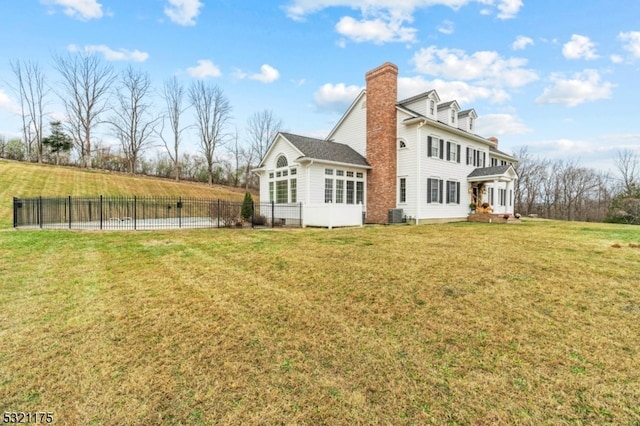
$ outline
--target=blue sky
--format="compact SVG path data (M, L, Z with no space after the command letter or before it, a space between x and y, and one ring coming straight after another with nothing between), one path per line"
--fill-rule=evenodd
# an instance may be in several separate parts
M500 149L510 153L526 145L532 153L551 159L577 159L585 166L609 169L617 150L629 148L640 151L640 129L635 114L640 86L640 2L593 0L289 0L276 1L180 0L5 0L0 4L0 77L0 134L10 137L19 135L20 126L9 61L35 61L43 67L53 88L60 79L52 69L52 55L81 50L95 52L119 70L130 65L148 72L159 90L163 81L175 75L187 85L199 78L220 86L233 107L233 125L241 134L249 115L268 108L283 120L286 131L324 138L362 88L365 72L389 60L399 66L399 98L405 98L435 88L443 101L456 99L463 109L474 108L478 114L477 133L500 138ZM54 94L50 95L49 112L60 118L61 110ZM195 142L188 142L184 149L195 151ZM109 141L108 129L103 129L105 141Z

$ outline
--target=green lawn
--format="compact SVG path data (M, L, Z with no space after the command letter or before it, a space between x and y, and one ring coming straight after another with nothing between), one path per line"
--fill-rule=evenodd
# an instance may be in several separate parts
M631 226L539 221L510 225L467 223L415 226L366 227L351 229L237 230L233 229L149 232L26 231L0 228L0 411L52 411L57 424L395 424L604 424L637 425L640 421L640 296L639 285L640 255L640 228Z

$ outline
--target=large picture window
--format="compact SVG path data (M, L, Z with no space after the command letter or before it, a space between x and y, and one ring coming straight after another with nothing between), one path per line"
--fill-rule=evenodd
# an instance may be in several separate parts
M297 179L291 179L290 182L290 202L292 203L296 203L297 201Z
M331 179L327 178L326 180L325 178L325 203L332 203L333 201L333 179Z
M288 180L278 180L280 181L276 181L276 203L287 203L288 201Z

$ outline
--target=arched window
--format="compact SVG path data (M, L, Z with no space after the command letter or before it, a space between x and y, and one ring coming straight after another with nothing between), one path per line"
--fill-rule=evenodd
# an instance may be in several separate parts
M288 163L287 158L283 155L282 155L278 157L276 165L277 168L280 168L288 166Z
M399 149L403 149L406 148L406 144L404 140L400 139L398 143L398 147Z

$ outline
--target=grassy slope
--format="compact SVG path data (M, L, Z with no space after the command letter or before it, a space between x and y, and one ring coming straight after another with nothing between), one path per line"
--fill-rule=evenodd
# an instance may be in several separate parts
M627 245L640 242L640 228L628 226L534 221L510 226L465 223L411 227L371 227L337 230L287 230L283 231L211 230L144 232L0 231L0 404L0 410L51 410L60 424L570 424L592 423L637 424L640 420L640 371L636 368L640 352L639 250Z
M75 195L122 195L177 196L235 200L242 201L244 193L241 189L182 182L176 182L169 180L129 175L118 173L106 173L102 171L86 171L75 168L33 164L0 160L0 229L11 226L12 197L31 197L42 196L49 197Z

